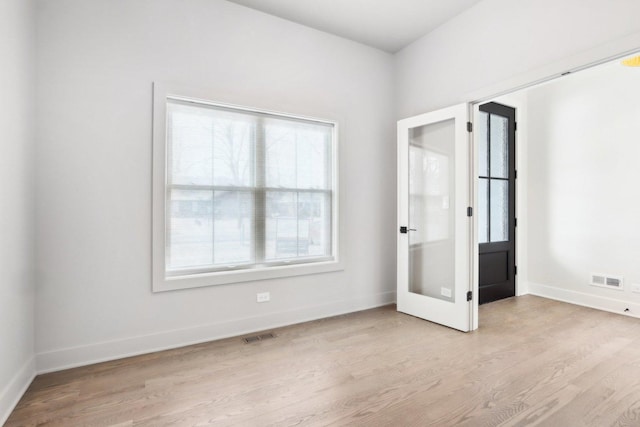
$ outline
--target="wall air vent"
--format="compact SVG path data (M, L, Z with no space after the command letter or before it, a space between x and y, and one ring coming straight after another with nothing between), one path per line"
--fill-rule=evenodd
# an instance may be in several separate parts
M258 335L251 336L243 338L244 343L252 343L264 340L275 338L276 336L275 334L270 332L271 333L266 333Z
M607 278L607 280L606 285L608 286L621 287L621 280L620 280L616 278Z
M590 285L595 286L618 290L623 290L623 276L618 276L603 274L592 274L591 277Z

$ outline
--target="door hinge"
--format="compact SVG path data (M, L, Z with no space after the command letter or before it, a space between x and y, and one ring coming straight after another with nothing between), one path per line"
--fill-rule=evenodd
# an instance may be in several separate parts
M473 292L469 291L467 293L467 301L472 301L472 293Z
M472 207L468 207L467 210L467 215L468 217L472 217L473 215L473 209Z
M473 127L472 122L468 121L467 124L467 130L468 132L472 132L473 131Z
M409 233L408 232L408 227L404 226L401 226L400 229L400 233L405 234Z
M517 131L517 122L514 122L514 131Z
M514 266L514 275L517 275L517 266Z
M516 218L514 218L514 226L516 227L518 226L517 222L518 224L518 219Z
M517 174L518 176L517 170L514 170L514 179L517 179L518 178Z

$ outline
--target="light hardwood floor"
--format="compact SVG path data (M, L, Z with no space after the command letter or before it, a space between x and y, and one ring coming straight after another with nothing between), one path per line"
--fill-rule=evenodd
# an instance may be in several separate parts
M203 425L274 426L303 425L434 426L512 426L535 425L571 427L625 425L640 426L640 320L526 295L485 305L480 307L480 330L465 334L399 313L392 306L276 329L277 338L246 345L239 337L38 376L8 421L7 426L36 425L58 426Z

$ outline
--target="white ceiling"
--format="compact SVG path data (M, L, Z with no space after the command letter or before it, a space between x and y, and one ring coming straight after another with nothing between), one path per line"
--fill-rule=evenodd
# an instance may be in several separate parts
M228 0L273 15L393 53L398 51L473 5L481 0Z

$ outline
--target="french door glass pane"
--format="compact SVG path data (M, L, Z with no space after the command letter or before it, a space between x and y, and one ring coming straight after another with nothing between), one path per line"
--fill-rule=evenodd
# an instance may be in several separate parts
M488 226L488 210L489 190L488 179L484 178L480 178L479 182L478 195L478 233L479 243L484 243L488 242L489 231Z
M245 191L214 191L214 228L213 232L214 252L214 264L222 264L248 263L253 261L253 193Z
M213 244L212 240L213 226L212 216L213 208L212 192L208 191L170 190L169 211L170 219L169 223L168 240L169 245L167 253L168 258L167 263L169 269L173 270L181 268L195 267L211 265L213 261Z
M509 182L506 180L491 179L490 182L490 242L500 242L509 240L508 231L508 209L509 205L508 200L508 188Z
M455 298L455 266L454 259L455 241L454 218L455 208L454 204L455 174L454 166L455 148L455 120L452 119L415 128L410 131L409 148L409 227L416 230L409 232L409 288L410 292L444 300L454 302Z
M508 118L493 114L492 114L490 116L490 171L491 177L498 178L508 178Z

